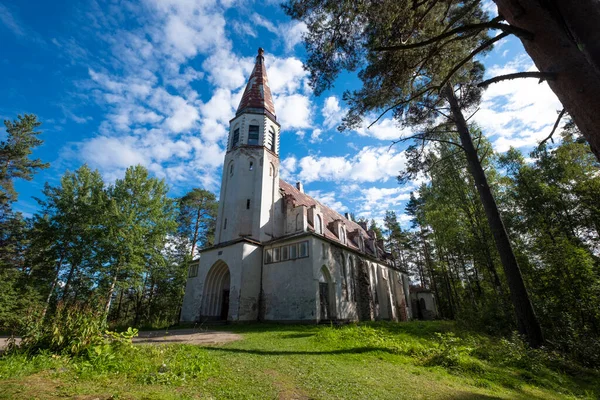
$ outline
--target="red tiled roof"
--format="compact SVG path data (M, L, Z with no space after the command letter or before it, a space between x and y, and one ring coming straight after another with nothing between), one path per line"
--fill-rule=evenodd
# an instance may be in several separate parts
M243 112L247 111L270 114L275 120L276 117L273 100L268 82L266 71L264 64L263 49L259 48L255 66L250 76L246 87L236 113L238 115Z
M361 226L357 223L348 219L310 196L300 191L294 186L281 179L279 181L280 189L284 195L290 197L294 206L305 206L309 208L314 205L318 205L323 216L323 235L327 238L341 243L336 234L330 230L330 223L336 220L340 220L345 224L347 235L347 241L346 246L355 250L360 250L356 239L359 235L363 237L365 244L365 254L374 255L373 251L366 242L370 239L368 232ZM383 253L383 249L379 249L380 257ZM308 225L313 229L315 227Z

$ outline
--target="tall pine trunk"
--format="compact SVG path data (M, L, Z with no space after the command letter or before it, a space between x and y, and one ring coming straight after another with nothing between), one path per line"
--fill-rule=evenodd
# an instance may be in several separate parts
M594 154L600 161L600 95L600 7L600 0L578 0L574 1L558 0L495 0L499 14L503 16L509 24L531 32L534 36L532 40L521 38L524 47L539 71L556 73L556 79L547 82L589 143Z
M540 325L537 319L521 274L520 268L518 264L492 192L489 186L471 137L467 124L451 86L447 85L443 90L443 94L450 104L451 111L466 157L469 169L472 175L488 220L505 273L517 319L519 331L526 336L530 345L535 348L540 347L544 341Z

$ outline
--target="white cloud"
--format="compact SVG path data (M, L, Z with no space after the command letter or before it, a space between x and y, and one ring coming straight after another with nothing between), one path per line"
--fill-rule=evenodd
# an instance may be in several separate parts
M291 21L290 23L281 25L280 33L285 43L285 47L287 51L291 51L296 45L300 43L303 39L304 34L307 33L308 29L305 23L300 21Z
M238 21L226 26L224 15L227 7L234 6L234 2L206 0L142 0L145 7L123 7L116 18L115 10L104 4L94 2L89 24L98 31L109 32L101 36L111 53L104 61L89 63L89 81L81 86L107 111L95 137L75 144L77 157L112 175L129 164L142 163L157 176L166 178L173 183L195 180L215 188L220 180L217 170L221 167L229 121L234 114L256 57L242 57L233 52L226 28L255 37L255 29L245 21ZM267 53L266 63L278 119L285 129L312 129L312 110L306 72L300 60L294 57L275 57ZM252 19L254 23L273 31L283 39L287 48L292 48L300 39L305 25L295 22L274 25L257 14ZM210 86L210 97L204 101L191 84L201 79ZM125 29L123 22L129 18L140 22L141 28ZM54 40L58 48L67 46L63 40ZM319 130L313 129L313 139L318 140ZM89 57L86 53L77 52L77 58Z
M483 131L492 141L495 150L501 152L508 150L510 146L518 148L535 146L541 140L548 135L557 117L557 110L563 109L560 103L545 81L541 84L535 79L517 79L497 83L490 85L483 95L481 108L474 117L475 121L482 127ZM521 54L505 65L498 66L496 65L489 68L489 77L524 71L536 71L535 67L527 55Z
M320 129L314 129L311 135L310 142L313 143L317 143L322 141L322 139L320 137L322 130Z
M310 128L312 124L311 102L308 96L300 94L294 94L290 95L282 95L278 96L274 95L275 108L278 120L284 129Z
M286 51L290 51L303 40L303 36L308 30L306 24L300 21L291 21L287 23L281 23L276 25L269 20L257 13L253 13L251 17L252 22L257 26L262 27L275 34L283 41Z
M397 121L391 118L384 118L379 121L369 128L370 122L376 119L376 115L371 115L371 116L363 120L363 125L358 129L356 131L359 135L371 137L381 140L397 140L402 137L406 137L411 135L411 130L408 128L400 127Z
M317 181L334 181L338 182L345 181L365 182L386 181L393 177L396 177L404 167L406 161L404 153L385 147L364 147L359 153L353 156L322 157L310 156L303 157L298 161L300 169L297 175L301 180L308 182Z
M335 96L330 96L325 100L323 108L321 112L324 118L323 125L329 129L336 128L341 122L344 115L346 111L340 107L338 98Z
M325 205L338 212L345 212L349 210L347 206L346 206L340 201L336 199L336 193L332 191L330 192L325 192L318 190L313 191L308 191L307 194Z
M0 22L2 22L2 25L8 29L14 34L18 36L25 36L25 31L19 24L16 19L6 6L0 3Z
M149 160L143 154L137 150L137 139L134 137L119 137L121 138L100 136L92 139L86 142L80 147L80 151L86 154L86 158L92 167L105 170L120 169L124 169L132 165L147 165Z
M376 214L378 215L383 213L388 210L397 208L403 202L410 198L409 187L399 187L387 188L371 187L360 190L362 200L360 207L362 213Z

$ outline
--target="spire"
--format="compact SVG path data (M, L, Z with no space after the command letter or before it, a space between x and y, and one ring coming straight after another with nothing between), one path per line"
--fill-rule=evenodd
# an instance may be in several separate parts
M269 115L275 120L276 118L273 101L268 81L264 64L264 50L259 47L255 65L251 74L243 95L237 110L236 115L238 115L245 111L250 112L255 112Z

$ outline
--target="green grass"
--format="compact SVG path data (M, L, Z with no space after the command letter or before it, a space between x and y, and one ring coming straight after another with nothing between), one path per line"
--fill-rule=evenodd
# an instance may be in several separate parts
M138 345L131 349L98 351L76 360L43 353L33 357L13 355L0 359L0 398L15 399L43 399L66 398L91 399L190 399L194 398L321 399L527 399L599 398L600 394L600 373L580 368L551 353L527 350L519 340L506 341L456 329L451 322L412 322L408 323L373 323L340 327L275 325L236 325L218 328L242 334L245 339L220 346L203 347L188 345Z

